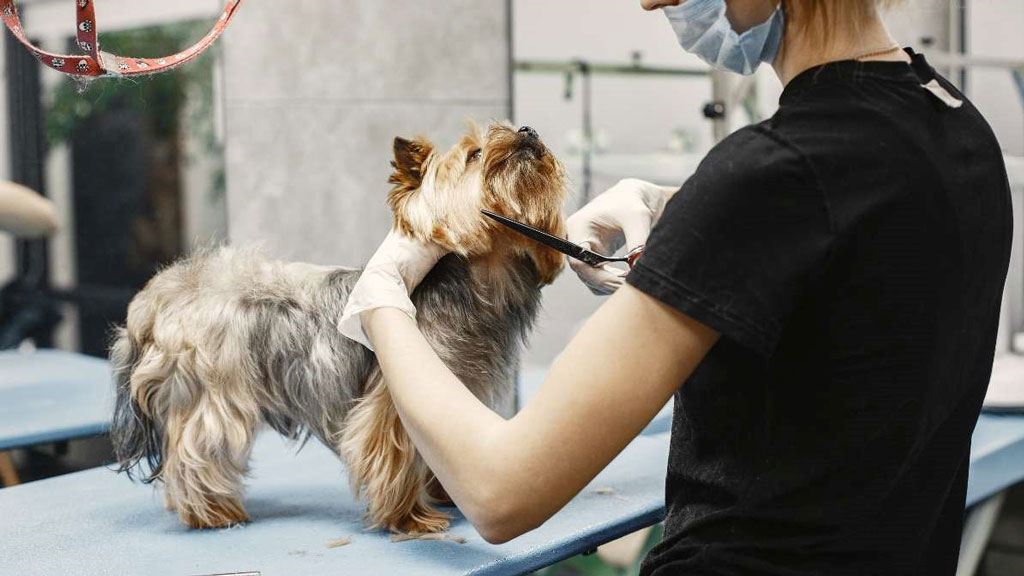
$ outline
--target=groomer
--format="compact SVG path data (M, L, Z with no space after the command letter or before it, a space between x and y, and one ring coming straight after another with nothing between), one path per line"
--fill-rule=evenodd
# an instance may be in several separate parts
M665 537L644 562L643 574L764 574L951 575L955 572L965 502L970 440L990 375L1012 227L1008 184L999 146L980 113L918 54L900 48L884 27L873 0L643 0L644 9L662 8L685 48L721 69L750 75L762 62L771 64L785 87L773 118L737 131L715 147L678 192L634 180L622 181L569 219L570 239L604 252L646 244L646 252L629 275L574 264L574 269L595 291L612 294L559 356L537 396L516 417L505 421L478 402L447 369L400 306L409 306L402 284L411 290L440 256L437 248L392 235L372 259L350 302L361 302L360 324L373 344L392 395L415 444L461 510L488 542L504 542L536 527L560 509L630 442L673 395L675 410L667 475Z

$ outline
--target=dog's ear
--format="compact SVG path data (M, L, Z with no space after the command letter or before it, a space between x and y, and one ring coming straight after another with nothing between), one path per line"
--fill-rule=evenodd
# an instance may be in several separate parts
M393 186L388 196L388 204L392 211L395 221L395 225L405 233L411 233L411 226L408 220L407 203L414 193L421 187L425 165L433 150L433 145L420 135L412 140L401 138L395 138L393 146L394 154L394 159L391 163L394 170L388 180Z
M391 193L392 198L407 194L419 188L422 182L424 164L433 150L433 145L422 136L409 140L398 137L393 140L394 159L391 163L394 170L388 181L395 186Z

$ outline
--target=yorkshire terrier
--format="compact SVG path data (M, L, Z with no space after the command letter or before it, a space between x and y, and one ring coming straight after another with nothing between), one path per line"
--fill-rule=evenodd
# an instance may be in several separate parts
M130 303L126 325L117 329L110 354L115 373L117 398L111 434L120 470L132 476L144 461L143 482L163 482L167 508L176 510L180 521L193 528L223 527L250 520L241 500L252 443L263 422L290 439L318 438L346 463L353 491L367 501L366 522L371 527L411 533L444 531L449 517L434 506L448 498L404 431L372 351L342 336L336 327L360 270L268 261L254 250L223 247L185 258L158 273ZM506 230L479 212L486 208L561 236L565 228L561 210L567 187L564 169L531 128L495 123L484 130L472 125L456 146L443 153L422 137L395 140L388 201L396 228L411 236L437 243L450 250L412 294L420 329L448 367L489 407L508 416L512 408L519 353L539 308L541 286L551 283L563 266L560 254Z

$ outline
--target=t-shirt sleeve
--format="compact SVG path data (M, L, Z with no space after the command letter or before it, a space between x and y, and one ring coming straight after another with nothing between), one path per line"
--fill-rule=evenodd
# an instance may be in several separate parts
M757 125L739 130L714 148L668 204L649 237L645 251L627 278L628 283L766 358L774 352L783 326L802 295L822 269L833 240L832 226L827 204L807 159L783 140Z

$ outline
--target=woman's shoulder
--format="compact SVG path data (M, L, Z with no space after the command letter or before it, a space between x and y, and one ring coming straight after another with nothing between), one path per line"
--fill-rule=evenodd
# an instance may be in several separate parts
M739 184L764 186L771 183L784 180L814 181L815 177L813 167L807 154L783 131L778 130L770 120L746 126L732 133L711 149L694 175L708 182L717 182L719 186L733 187Z

